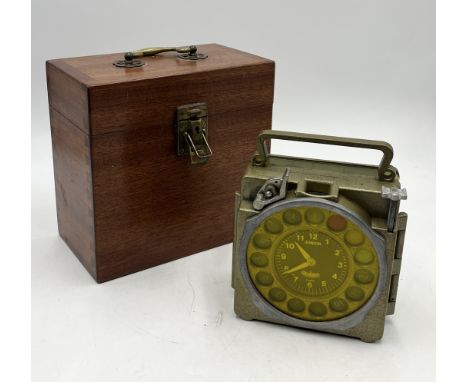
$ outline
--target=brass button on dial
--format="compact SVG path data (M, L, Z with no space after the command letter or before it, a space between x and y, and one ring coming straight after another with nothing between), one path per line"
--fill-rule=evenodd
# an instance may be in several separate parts
M257 267L264 267L268 265L268 258L266 254L256 252L251 255L250 260L253 265Z

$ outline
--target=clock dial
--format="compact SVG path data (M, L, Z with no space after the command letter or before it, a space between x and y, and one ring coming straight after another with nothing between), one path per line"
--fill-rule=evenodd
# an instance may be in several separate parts
M289 315L311 321L324 321L337 319L349 315L363 306L375 291L379 275L378 261L375 249L371 241L356 223L336 212L323 208L302 206L304 207L286 208L267 217L256 226L249 240L247 250L247 267L252 282L263 297L276 308Z
M301 230L294 232L280 240L273 254L275 269L280 281L287 287L299 293L309 296L319 296L331 293L341 286L346 280L348 273L348 254L342 244L330 235L317 229L313 230Z

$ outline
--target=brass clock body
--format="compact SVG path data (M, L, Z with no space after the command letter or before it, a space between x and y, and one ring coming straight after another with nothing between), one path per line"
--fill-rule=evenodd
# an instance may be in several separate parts
M234 308L239 317L249 320L253 319L356 337L371 343L382 337L386 315L394 313L407 217L405 213L399 212L399 196L406 197L406 190L401 190L398 171L389 164L393 153L388 143L273 131L261 133L257 142L257 151L243 178L241 190L236 196L236 214L232 282L235 291ZM385 153L380 167L268 155L263 141L271 138L379 149Z

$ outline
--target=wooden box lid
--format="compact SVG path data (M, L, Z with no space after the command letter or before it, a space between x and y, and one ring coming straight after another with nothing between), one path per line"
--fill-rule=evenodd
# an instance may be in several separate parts
M113 66L113 62L123 59L123 53L101 55L51 60L47 62L50 105L65 116L84 132L92 135L138 128L164 126L172 123L175 109L178 105L202 102L207 102L210 115L240 110L246 107L254 107L273 103L274 69L274 62L264 58L217 44L198 45L198 51L207 54L208 58L196 61L185 61L176 58L176 53L168 52L152 57L143 58L145 65L138 68L121 68Z

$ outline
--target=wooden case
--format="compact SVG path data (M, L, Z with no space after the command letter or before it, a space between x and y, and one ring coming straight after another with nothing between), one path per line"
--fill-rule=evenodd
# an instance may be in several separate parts
M260 131L271 127L274 80L274 61L215 44L199 45L198 51L209 55L204 61L181 61L172 52L146 58L144 67L131 69L114 67L111 63L123 57L121 53L115 54L51 60L46 63L53 151L58 226L60 235L98 283L231 242L233 237L234 194L255 147L256 138ZM176 150L176 111L179 106L200 102L206 103L208 110L208 140L214 154L205 164L191 165L189 156L178 156Z

